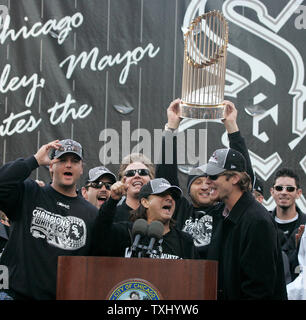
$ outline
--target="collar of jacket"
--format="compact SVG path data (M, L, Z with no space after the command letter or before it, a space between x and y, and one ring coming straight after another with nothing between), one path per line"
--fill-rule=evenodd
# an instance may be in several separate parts
M239 221L241 217L245 212L247 208L250 204L251 202L256 201L256 200L253 195L249 192L244 192L232 209L229 213L228 217L224 220L227 220L235 224L237 224Z
M0 238L2 238L6 240L8 240L8 234L6 226L0 222Z

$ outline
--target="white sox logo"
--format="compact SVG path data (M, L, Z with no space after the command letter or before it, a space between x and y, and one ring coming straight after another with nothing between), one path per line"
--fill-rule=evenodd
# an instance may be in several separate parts
M290 36L287 40L282 33L284 26L290 23L293 30L302 29L306 21L304 21L302 0L291 0L277 13L271 13L264 3L258 0L226 0L220 8L212 8L212 1L207 8L208 0L192 0L186 10L182 30L185 33L192 20L196 17L206 12L214 9L222 11L229 24L228 58L226 76L225 99L238 99L237 105L238 109L244 108L248 116L241 114L250 122L253 138L247 142L254 171L262 180L267 181L281 165L285 166L288 159L292 160L290 152L296 161L295 166L287 165L294 169L301 169L306 174L306 162L305 147L302 151L302 144L305 140L306 130L306 121L304 113L304 105L306 98L306 88L304 84L304 63L300 52L298 43L293 44ZM198 120L184 119L181 124L184 129L195 125ZM306 211L306 201L303 195L296 201L302 211ZM273 197L269 197L264 203L268 209L272 209L274 205ZM222 143L228 147L225 133L222 138ZM238 59L240 68L234 63ZM239 42L235 36L239 32ZM274 63L279 60L281 64ZM241 101L244 105L240 106Z

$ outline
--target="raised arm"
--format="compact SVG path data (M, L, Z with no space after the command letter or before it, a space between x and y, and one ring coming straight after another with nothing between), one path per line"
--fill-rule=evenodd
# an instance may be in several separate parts
M250 176L253 186L254 180L254 174L247 146L244 139L241 135L237 122L237 110L235 106L232 102L226 100L224 101L225 107L225 118L223 122L228 134L230 148L232 148L242 153L246 160L247 168L247 172Z
M51 148L58 148L58 139L43 146L39 149L35 155L25 159L21 158L6 164L0 168L0 209L4 211L9 218L12 221L18 218L18 216L21 211L19 208L23 195L24 191L24 181L30 176L31 172L37 168L41 165L45 165L49 164L51 160L49 158L48 153Z
M164 178L168 180L172 185L179 185L178 173L177 160L177 142L176 131L179 126L181 119L179 116L179 109L180 99L178 98L171 102L167 110L167 117L168 121L165 127L165 131L162 139L162 143L161 158L160 163L156 167L156 178ZM172 154L168 153L172 150Z

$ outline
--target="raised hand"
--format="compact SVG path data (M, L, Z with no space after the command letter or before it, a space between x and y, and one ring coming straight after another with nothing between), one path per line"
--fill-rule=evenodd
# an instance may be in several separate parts
M50 150L54 149L58 149L61 145L57 142L59 142L59 140L55 140L51 142L48 142L50 143L44 145L38 150L34 156L40 166L43 165L43 166L50 165L51 163L51 159L49 158L49 154Z
M303 234L305 229L305 225L300 225L298 229L298 231L295 235L296 247L298 247L298 245Z
M177 129L179 125L181 120L182 120L179 115L179 107L181 100L178 98L172 101L167 109L168 127L172 129Z
M110 195L112 199L116 200L120 200L122 197L122 196L126 194L127 187L123 182L119 181L118 181L112 185L111 188L111 193Z
M224 99L223 103L225 106L224 117L223 122L226 129L228 133L232 133L238 131L239 131L239 129L237 123L237 110L235 106L231 101L225 100Z

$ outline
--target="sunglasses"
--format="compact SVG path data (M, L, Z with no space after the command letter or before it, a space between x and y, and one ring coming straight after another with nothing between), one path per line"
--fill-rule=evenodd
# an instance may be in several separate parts
M293 186L283 186L277 185L279 186L274 186L274 189L279 192L284 190L285 189L289 192L294 192L297 188Z
M128 177L132 177L136 175L137 172L139 176L148 176L150 172L149 171L148 169L130 169L132 170L127 170L124 174L124 176Z
M206 177L213 181L217 180L220 176L227 175L223 173L219 173L221 174L213 175L207 175Z
M100 182L91 182L91 183L87 185L87 187L91 187L97 189L99 189L103 187L104 185L106 189L106 190L110 190L112 185L112 183L108 182L98 181Z

